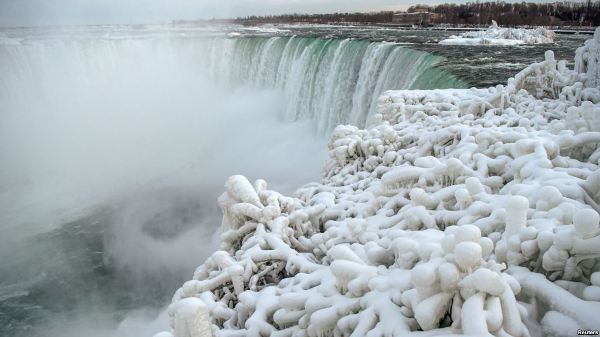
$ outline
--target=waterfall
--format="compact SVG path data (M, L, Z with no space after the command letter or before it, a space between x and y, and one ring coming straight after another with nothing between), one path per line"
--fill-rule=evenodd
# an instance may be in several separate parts
M147 52L158 53L161 58L169 53L195 60L197 68L188 70L232 90L241 87L279 90L285 102L280 117L287 121L313 119L319 133L326 133L339 124L352 124L363 127L368 123L375 110L378 96L387 89L403 89L461 88L467 86L461 80L435 67L443 58L428 53L407 48L395 43L369 41L354 39L329 39L313 37L293 37L242 37L230 39L219 37L185 38L186 37L127 40L98 38L93 40L64 41L60 40L46 40L38 43L0 44L0 71L4 84L17 71L32 73L30 64L21 64L25 61L34 62L41 68L45 66L45 58L61 53L72 59L70 63L80 70L103 72L111 70L105 68L124 66L122 70L136 66L136 60L148 58ZM68 76L74 69L37 69L42 72L61 71ZM123 53L128 53L130 64L126 67L121 64ZM87 85L84 78L81 85Z
M267 87L282 90L286 104L281 116L290 121L308 118L314 119L319 132L326 132L342 122L364 127L375 110L378 96L387 89L414 89L459 88L467 85L455 77L435 67L442 59L438 56L404 47L395 43L379 42L351 39L332 39L297 37L246 37L234 39L214 39L211 44L207 65L212 71L212 76L229 85L248 85L261 88Z
M164 304L217 242L210 236L220 217L215 202L228 175L239 173L256 178L265 178L278 191L286 183L290 191L305 182L318 179L320 166L326 156L326 134L341 122L364 126L372 117L379 94L388 89L463 87L459 80L435 67L442 58L392 43L310 37L252 37L226 38L221 34L187 35L169 31L138 32L117 27L57 32L26 30L0 31L0 163L0 274L8 276L0 280L0 335L21 336L86 336L76 327L63 328L63 322L94 322L95 315L77 315L95 307L99 316L115 317L118 322L132 309ZM54 334L45 330L56 322ZM108 319L111 330L118 323Z

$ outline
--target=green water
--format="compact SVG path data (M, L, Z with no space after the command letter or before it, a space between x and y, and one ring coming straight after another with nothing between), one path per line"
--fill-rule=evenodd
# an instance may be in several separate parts
M271 88L282 90L286 103L281 115L287 120L314 119L319 132L327 132L337 125L347 123L364 127L375 112L377 97L386 90L417 89L464 88L467 84L436 66L443 61L442 57L408 48L395 43L373 42L357 39L327 39L315 37L245 37L241 38L213 41L211 47L225 52L208 60L208 67L214 70L212 75L218 81L232 87L243 85L259 88Z

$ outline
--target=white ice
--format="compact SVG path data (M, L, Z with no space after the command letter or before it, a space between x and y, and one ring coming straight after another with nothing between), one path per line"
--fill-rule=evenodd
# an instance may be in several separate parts
M465 32L459 35L454 35L439 42L440 44L449 45L502 45L506 46L526 44L548 44L554 41L555 35L553 31L541 27L533 29L511 28L500 28L495 21L492 21L492 25L486 30Z
M577 51L576 68L572 70L548 52L543 62L532 64L502 86L485 89L409 91L388 91L379 100L379 113L374 124L364 130L347 124L336 127L329 141L329 156L321 181L305 185L289 198L269 189L262 179L252 184L243 176L231 176L219 201L224 214L221 249L208 258L174 296L170 312L173 330L156 336L194 337L199 336L349 337L418 336L573 336L578 329L600 329L600 237L599 232L600 166L600 27L592 39ZM204 315L208 311L211 330L197 320Z

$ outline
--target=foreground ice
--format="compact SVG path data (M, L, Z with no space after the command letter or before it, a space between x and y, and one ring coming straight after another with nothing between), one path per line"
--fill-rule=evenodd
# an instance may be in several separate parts
M555 33L542 27L534 29L502 28L498 27L497 23L493 20L493 24L485 31L466 32L459 35L454 35L439 42L440 44L449 45L509 45L532 44L545 44L554 42Z
M550 51L543 62L532 64L502 86L486 89L412 91L389 91L380 98L378 122L365 130L350 126L337 126L329 143L330 156L321 182L308 184L298 190L295 197L288 197L268 189L265 181L250 182L243 176L232 176L226 183L226 192L218 199L223 212L221 250L214 253L176 293L168 310L173 330L156 335L161 337L248 336L515 336L575 336L578 329L600 330L600 238L599 233L600 169L600 27L593 38L577 51L575 71L567 68L564 61L557 62Z

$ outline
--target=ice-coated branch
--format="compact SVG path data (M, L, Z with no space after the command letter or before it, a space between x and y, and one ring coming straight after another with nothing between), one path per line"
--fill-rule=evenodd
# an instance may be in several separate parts
M481 89L407 90L385 92L378 100L378 115L367 129L344 125L335 128L328 144L329 155L321 182L304 185L290 198L268 189L263 179L251 184L244 176L233 176L225 183L225 192L218 200L223 212L221 247L204 262L174 296L169 312L173 329L156 337L236 336L317 337L460 336L534 337L574 335L576 328L599 329L597 315L600 310L600 167L600 91L598 83L600 29L577 53L574 71L548 51L543 61L525 68L504 86Z

